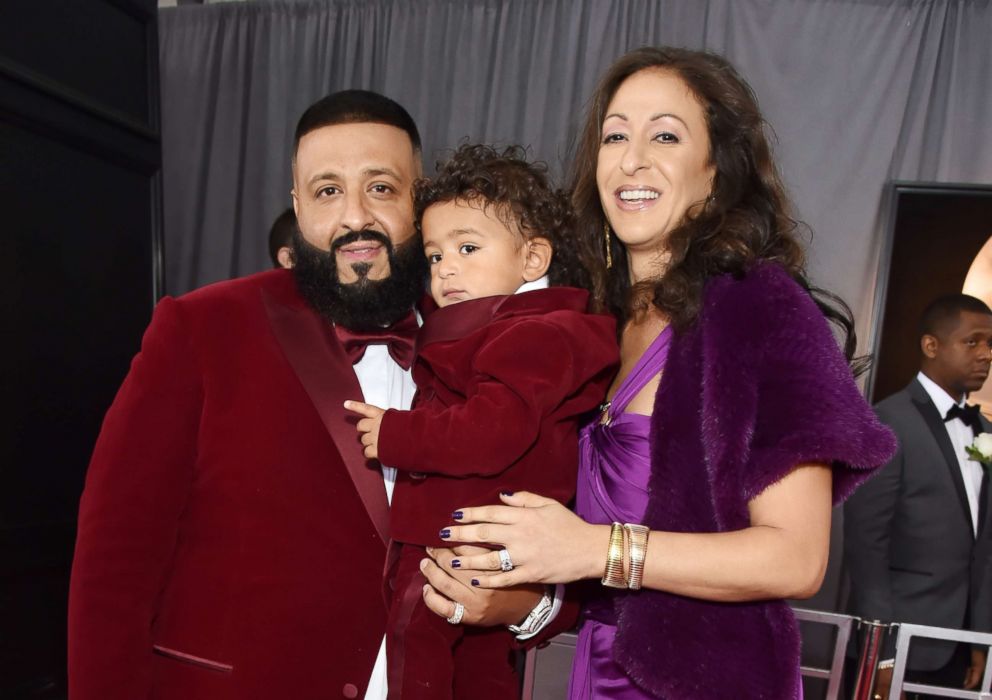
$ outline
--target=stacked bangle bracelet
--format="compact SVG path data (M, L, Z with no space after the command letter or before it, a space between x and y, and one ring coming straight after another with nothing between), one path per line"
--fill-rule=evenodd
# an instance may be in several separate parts
M611 530L605 572L601 582L605 586L616 588L627 588L627 583L624 573L624 529L620 523L614 522Z
M643 525L633 524L624 524L625 535L629 541L630 563L629 568L628 589L637 590L641 588L649 529Z
M609 587L636 590L641 589L649 530L645 525L614 522L611 528L607 558L602 584Z

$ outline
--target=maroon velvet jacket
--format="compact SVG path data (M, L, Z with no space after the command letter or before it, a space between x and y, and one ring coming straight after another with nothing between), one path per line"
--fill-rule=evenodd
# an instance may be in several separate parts
M364 459L353 416L342 405L362 393L353 369L330 326L304 302L289 271L276 270L214 285L159 304L132 367L105 419L91 462L81 503L69 603L69 687L72 700L300 700L363 697L385 628L387 610L381 584L389 532L389 511L379 464ZM531 645L555 633L572 618L574 609L563 612Z
M385 627L386 609L380 586L388 531L388 509L379 465L364 460L351 415L342 408L343 401L362 394L356 377L330 326L305 304L289 271L271 271L209 287L159 304L130 371L107 415L91 461L81 505L69 605L70 696L75 700L238 700L248 698L320 699L363 696Z
M413 411L386 411L379 434L379 456L383 463L400 469L392 506L392 537L398 541L422 545L444 545L437 532L449 523L454 508L497 503L499 491L528 490L567 503L574 495L577 465L577 435L579 418L601 404L618 365L615 323L611 317L586 313L588 293L574 288L560 287L468 301L440 309L428 316L421 331L413 375L419 391Z

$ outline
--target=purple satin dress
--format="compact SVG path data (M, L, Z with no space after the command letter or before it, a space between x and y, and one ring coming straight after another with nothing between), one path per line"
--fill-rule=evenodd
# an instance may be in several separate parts
M642 522L648 503L648 484L650 476L650 452L649 448L650 416L624 412L631 399L664 368L673 332L668 326L652 343L620 386L606 411L606 423L599 417L582 430L579 445L580 451L575 512L588 522L607 524L614 522ZM613 659L613 647L616 631L615 597L631 593L601 586L597 581L587 589L569 686L568 700L590 700L602 698L613 700L656 700L655 696L639 688ZM802 696L801 675L798 682L800 700Z
M649 434L650 416L625 412L627 405L664 366L673 332L669 326L656 338L618 388L606 412L606 423L599 418L583 429L580 438L579 470L576 499L576 513L590 523L642 522L648 503L647 491L650 474ZM617 700L646 700L653 697L635 685L613 658L612 648L617 626L612 598L626 592L599 586L589 588L593 596L585 601L569 687L569 700L587 700L593 698L609 698Z

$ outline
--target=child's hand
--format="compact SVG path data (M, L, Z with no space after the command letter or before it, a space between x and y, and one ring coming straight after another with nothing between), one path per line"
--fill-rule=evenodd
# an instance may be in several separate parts
M381 421L385 410L376 406L356 401L345 401L344 408L365 417L359 420L356 427L361 436L361 441L364 446L364 454L367 459L378 459L378 440Z

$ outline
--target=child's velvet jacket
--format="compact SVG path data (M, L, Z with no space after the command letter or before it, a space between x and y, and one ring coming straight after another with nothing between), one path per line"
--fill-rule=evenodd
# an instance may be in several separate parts
M413 375L419 391L411 411L387 410L380 426L378 452L382 463L399 469L392 505L391 532L395 541L432 546L446 544L438 536L439 529L451 523L450 513L456 508L497 503L500 491L528 490L566 503L574 496L577 468L577 435L580 419L603 401L618 364L615 323L611 317L587 313L588 292L568 287L555 287L511 295L470 300L439 309L428 316L420 333Z

